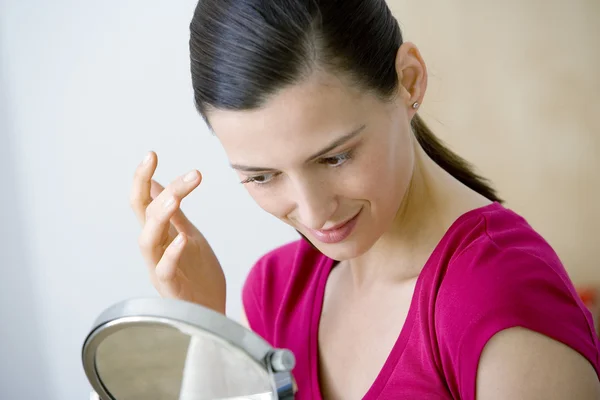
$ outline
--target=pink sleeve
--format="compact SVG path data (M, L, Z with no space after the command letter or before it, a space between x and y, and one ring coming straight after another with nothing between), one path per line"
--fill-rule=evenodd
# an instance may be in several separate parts
M264 312L265 312L264 303L265 267L266 261L263 256L250 270L242 289L242 301L244 312L248 321L250 329L258 334L266 340L270 342L269 333L265 323Z
M290 270L300 241L296 241L279 247L261 257L251 269L247 277L242 290L242 302L249 325L251 329L273 345L275 338L275 322L280 311L282 301L290 274Z
M560 341L583 355L599 372L598 339L594 331L590 313L579 299L567 275L558 258L550 248L542 246L534 252L513 248L501 249L490 239L476 243L469 247L450 264L441 285L436 303L436 331L443 371L453 396L465 400L475 400L476 374L480 356L485 345L497 333L510 327L523 327Z

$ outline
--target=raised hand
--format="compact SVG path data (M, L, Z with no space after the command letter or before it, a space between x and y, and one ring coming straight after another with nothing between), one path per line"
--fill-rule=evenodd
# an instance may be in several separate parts
M221 267L213 251L200 231L189 221L180 208L181 201L200 184L202 178L197 169L175 179L165 188L152 179L158 163L157 155L151 151L136 170L130 198L131 205L142 226L142 230L139 240L139 247L148 267L151 281L161 296L193 302L208 307L225 314L226 294L225 278Z

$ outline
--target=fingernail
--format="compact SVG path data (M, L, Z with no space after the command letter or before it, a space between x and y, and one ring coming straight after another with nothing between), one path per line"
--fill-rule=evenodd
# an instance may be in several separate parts
M172 204L173 206L174 201L175 201L173 197L170 197L164 201L163 206L165 208L169 208Z
M173 244L176 246L180 246L183 242L183 238L181 234L177 234L179 235L174 239Z
M152 157L152 154L150 153L148 153L145 157L143 161L143 163L144 165L149 163Z
M186 182L191 182L195 180L197 176L197 172L195 171L191 171L184 176L183 181Z

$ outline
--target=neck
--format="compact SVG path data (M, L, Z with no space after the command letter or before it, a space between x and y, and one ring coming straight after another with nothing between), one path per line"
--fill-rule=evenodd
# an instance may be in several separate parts
M415 160L413 174L409 188L401 204L390 229L364 254L347 262L351 272L353 281L356 287L369 286L373 284L401 282L416 279L433 251L446 232L458 217L468 211L489 204L489 200L468 188L454 178L432 161L415 141Z

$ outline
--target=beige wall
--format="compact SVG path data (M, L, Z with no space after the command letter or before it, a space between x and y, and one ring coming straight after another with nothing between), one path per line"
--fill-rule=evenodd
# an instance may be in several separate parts
M600 282L600 0L594 0L479 0L388 0L402 27L405 39L418 45L429 69L429 87L421 113L441 138L460 154L475 164L481 173L493 181L510 208L522 214L556 249L576 283Z

